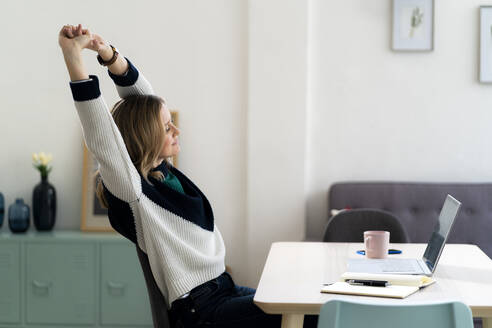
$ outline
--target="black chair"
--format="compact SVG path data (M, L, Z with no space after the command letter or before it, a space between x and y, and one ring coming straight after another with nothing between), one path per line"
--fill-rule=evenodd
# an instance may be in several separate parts
M136 248L138 256L144 275L146 283L149 296L152 314L153 323L155 328L171 328L167 307L167 303L158 286L153 277L147 254L144 253L137 245Z
M390 232L390 242L395 243L408 243L409 239L403 226L398 219L392 214L382 210L365 208L363 209L354 209L342 211L331 218L326 227L323 241L328 242L363 242L363 235L364 231L373 230L382 230Z

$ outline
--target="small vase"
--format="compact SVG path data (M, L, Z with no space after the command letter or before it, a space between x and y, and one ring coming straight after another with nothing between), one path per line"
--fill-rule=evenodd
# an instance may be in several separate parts
M3 195L0 191L0 229L3 223L5 210L4 199Z
M15 203L11 204L9 207L8 215L9 225L10 230L14 233L20 233L25 232L29 228L30 222L30 211L29 206L25 204L22 198L17 198Z
M33 199L32 203L33 209L33 219L35 227L39 231L47 231L52 230L55 223L56 215L56 191L53 185L49 183L46 176L42 176L41 182L36 185L33 191Z

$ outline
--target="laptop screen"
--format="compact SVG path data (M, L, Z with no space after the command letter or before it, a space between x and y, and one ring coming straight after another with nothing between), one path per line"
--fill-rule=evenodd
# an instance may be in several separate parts
M436 266L455 219L458 213L461 203L450 195L447 196L442 209L440 213L438 221L431 236L424 254L423 259L431 272L434 272Z

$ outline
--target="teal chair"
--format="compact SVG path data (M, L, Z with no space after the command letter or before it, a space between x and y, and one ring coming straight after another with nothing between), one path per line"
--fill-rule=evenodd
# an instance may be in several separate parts
M427 328L473 328L473 321L471 311L468 306L460 302L448 302L393 305L364 302L354 302L343 300L331 300L324 304L321 309L318 324L318 328Z

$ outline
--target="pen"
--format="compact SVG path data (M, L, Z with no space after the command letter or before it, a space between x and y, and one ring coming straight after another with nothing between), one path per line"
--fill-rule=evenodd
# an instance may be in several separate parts
M381 287L385 287L389 285L388 281L368 280L348 279L347 278L346 282L351 285L366 286Z

